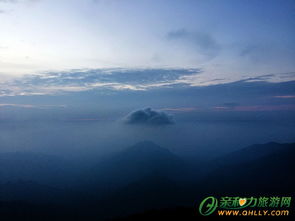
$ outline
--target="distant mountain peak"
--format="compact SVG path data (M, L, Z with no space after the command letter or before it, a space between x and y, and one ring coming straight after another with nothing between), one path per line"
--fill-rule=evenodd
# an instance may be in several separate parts
M91 178L87 182L95 188L98 186L105 189L104 185L111 189L110 184L113 184L113 187L126 185L146 177L160 176L167 177L174 179L179 178L184 167L184 164L182 160L167 149L163 148L151 141L142 141L113 155L105 160L98 163L98 165L93 168L93 175L88 176Z
M294 146L294 143L287 143L283 144L275 142L267 142L269 143L261 144L255 144L236 151L224 156L222 161L225 161L230 163L245 162L252 160L254 160L271 155L272 154L280 153L285 150L286 150L291 147Z
M151 141L146 140L146 141L139 142L132 146L127 149L128 152L132 151L147 153L172 153L169 150L158 145Z

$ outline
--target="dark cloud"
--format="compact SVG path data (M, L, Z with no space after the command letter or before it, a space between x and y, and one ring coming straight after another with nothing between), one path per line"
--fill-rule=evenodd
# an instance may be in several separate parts
M176 30L168 32L167 37L169 39L174 39L185 38L189 36L190 34L187 30L183 29L179 29L177 30Z
M213 57L217 55L220 49L220 46L213 36L208 33L202 32L192 32L185 29L179 29L172 31L168 32L166 36L168 40L181 40L187 42L188 42L195 47L200 52L207 55L213 56Z
M132 112L130 114L129 113L125 119L125 123L130 124L150 125L154 126L165 125L173 124L174 122L172 116L169 115L164 112L151 109L152 108L147 108L143 109Z

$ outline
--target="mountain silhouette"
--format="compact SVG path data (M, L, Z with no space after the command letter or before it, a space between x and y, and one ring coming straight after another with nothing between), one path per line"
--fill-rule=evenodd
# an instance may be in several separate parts
M295 167L294 156L295 158L295 143L287 144L281 144L272 142L267 144L255 145L250 146L241 150L237 151L218 159L218 168L213 170L201 184L207 191L246 194L246 193L254 195L256 193L277 194L290 193L294 190L295 182L294 176L292 174Z
M146 177L156 174L159 176L170 178L174 180L179 178L183 175L185 164L183 160L169 151L169 150L161 147L150 141L145 141L136 144L122 151L107 158L100 162L94 167L87 174L83 174L83 178L84 184L88 185L87 189L93 191L93 187L98 192L100 187L105 192L111 192L116 189L124 186Z
M210 170L199 179L182 179L186 176L196 176L186 172L200 169L194 166L190 168L185 161L170 151L150 141L145 141L136 144L108 157L97 163L89 170L85 170L77 180L81 185L71 189L54 188L49 185L39 184L35 182L21 181L8 182L0 185L0 217L8 217L12 220L20 220L24 217L28 220L40 220L40 216L51 217L47 220L102 220L109 218L121 217L127 220L137 219L144 220L151 216L170 217L170 211L165 209L178 208L175 217L185 215L188 211L192 215L192 207L195 202L199 202L206 196L270 196L290 196L294 191L295 184L293 174L295 151L295 143L288 144L270 143L254 145L238 150L207 163L204 167L210 164ZM45 168L52 164L44 163ZM150 210L158 210L156 212L146 212ZM36 163L38 157L33 157ZM29 215L26 211L30 211Z
M252 161L255 160L260 159L274 153L279 153L285 151L295 145L293 144L282 144L274 142L268 142L270 143L262 144L255 144L229 154L221 157L218 161L220 160L221 164L233 164Z
M32 181L41 184L56 186L58 187L68 182L71 175L72 177L73 165L62 158L52 155L44 154L40 153L26 152L11 152L7 153L0 153L0 183L14 182L18 182L19 180L31 182Z
M4 184L0 184L0 194L1 200L12 201L22 200L23 201L36 203L41 202L45 203L46 202L55 202L58 200L60 201L62 197L64 198L66 193L65 191L57 188L51 187L47 185L42 185L35 182L27 181L23 181L19 180L19 181L12 182L8 182Z

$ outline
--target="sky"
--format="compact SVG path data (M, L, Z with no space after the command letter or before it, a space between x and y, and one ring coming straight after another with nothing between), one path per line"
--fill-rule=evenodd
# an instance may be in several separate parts
M90 149L94 146L114 146L149 139L171 147L188 146L188 150L201 143L203 147L218 148L217 144L226 147L240 146L269 141L290 142L295 140L294 128L295 100L295 0L252 0L248 1L236 0L54 0L0 0L0 145L0 150L47 147L52 148L49 141L54 140L55 150L61 150L60 146L78 148L83 143Z
M168 1L162 0L87 0L83 1L75 0L0 0L0 26L1 30L0 41L0 73L2 79L29 74L34 74L52 71L63 71L75 69L118 68L197 68L202 70L202 76L194 76L189 79L199 85L204 80L226 79L222 81L235 81L247 77L256 77L261 75L294 72L295 44L295 16L294 12L295 4L293 0L246 1L236 0L217 1L177 0Z

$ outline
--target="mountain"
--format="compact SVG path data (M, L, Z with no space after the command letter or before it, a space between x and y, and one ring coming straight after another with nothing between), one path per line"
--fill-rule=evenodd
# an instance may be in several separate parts
M295 151L295 143L288 144L270 143L250 146L221 157L212 162L211 171L205 175L204 179L200 180L189 181L183 178L189 175L188 170L197 170L197 168L188 168L186 162L175 155L168 150L146 140L130 147L99 162L89 171L83 173L79 181L84 183L78 188L69 190L51 187L33 182L17 181L0 184L0 217L13 217L17 220L40 220L40 216L45 216L52 220L102 220L116 217L120 220L144 220L162 217L165 219L176 218L185 220L196 219L192 204L201 201L207 195L220 196L290 196L294 191L295 184L293 174ZM170 212L169 208L177 208ZM38 157L33 157L36 163Z
M69 181L69 177L73 175L73 169L71 164L63 159L56 156L38 153L26 152L12 152L8 153L0 153L0 184L2 183L24 181L31 181L43 184L55 186L59 186L63 185Z
M10 201L17 201L19 200L29 202L43 202L41 203L50 202L54 202L61 201L61 198L65 196L66 192L67 191L45 185L38 184L34 182L28 181L18 181L16 182L9 182L0 185L0 198L1 200Z
M282 144L274 142L268 142L270 143L262 144L255 144L242 149L231 153L227 155L223 156L216 161L220 160L221 164L235 164L240 163L247 162L260 159L274 153L279 153L294 147L294 143L292 144L293 143Z
M89 185L87 189L93 191L93 187L97 190L101 189L106 192L111 192L115 190L145 177L151 176L155 174L175 180L180 179L184 175L185 165L184 161L172 153L167 149L161 147L149 141L145 141L136 144L100 162L89 172L83 175L83 180L84 184Z
M263 193L267 194L289 194L294 191L295 181L293 174L293 170L295 167L295 143L286 144L272 143L274 142L260 145L254 145L235 152L218 159L217 162L218 167L211 172L200 185L204 187L204 190L209 192L226 193L234 193L255 195L255 193L259 194Z

